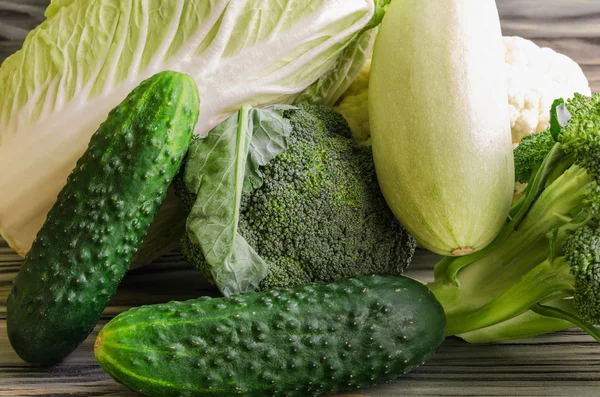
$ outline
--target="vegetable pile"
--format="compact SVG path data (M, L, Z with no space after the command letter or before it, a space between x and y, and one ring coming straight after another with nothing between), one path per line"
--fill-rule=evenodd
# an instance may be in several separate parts
M508 99L512 140L513 144L518 145L521 140L528 135L547 130L550 120L549 114L552 103L557 98L572 99L575 93L591 96L589 83L580 66L570 58L549 48L540 48L533 42L517 36L503 36L505 69L509 94ZM354 137L359 141L368 141L371 136L368 103L369 78L372 63L369 57L358 76L336 103L335 109L347 119Z
M307 102L331 105L338 99L361 69L373 42L374 27L378 25L390 0L255 0L251 1L207 0L155 1L142 5L133 0L54 0L46 12L46 20L28 35L22 49L5 61L0 70L0 168L12 170L17 163L19 168L0 177L0 235L22 256L28 252L58 194L94 132L112 109L143 80L161 71L170 70L185 73L193 77L202 95L201 114L195 132L203 135L246 103L255 106L294 102L299 95ZM159 215L159 227L152 229L137 260L142 263L171 247L180 236L171 229L181 230L185 220L176 203L168 201ZM268 17L263 17L263 10L268 10Z
M23 48L0 67L0 167L19 163L19 168L0 177L0 188L11 186L0 197L0 233L25 259L6 303L9 342L22 359L36 365L53 365L64 359L88 337L128 269L180 244L185 259L215 285L225 297L172 302L132 309L115 317L99 332L94 349L99 365L117 381L147 396L315 396L363 388L396 379L431 358L446 336L455 335L474 343L534 336L578 325L600 342L600 179L600 93L592 96L578 66L561 58L574 75L565 91L552 86L529 115L514 116L522 101L508 98L529 89L507 76L508 53L514 64L525 63L517 48L538 51L521 38L503 39L494 0L434 0L302 0L134 2L130 0L54 0L46 12L46 20L28 36ZM417 242L444 257L435 267L433 283L425 284L402 275L412 260ZM356 128L367 129L372 132L372 147L356 139ZM527 188L513 200L514 180ZM515 127L530 126L514 141ZM561 97L549 108L547 95ZM549 70L530 62L531 70ZM349 107L348 98L360 98Z

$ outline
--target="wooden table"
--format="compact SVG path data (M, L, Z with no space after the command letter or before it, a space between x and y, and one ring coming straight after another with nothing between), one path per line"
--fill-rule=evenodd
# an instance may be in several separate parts
M533 339L509 342L495 345L469 345L456 338L449 338L439 350L435 358L416 371L393 383L357 393L352 397L436 396L600 396L600 345L578 329ZM103 373L93 358L92 344L98 330L113 316L130 307L144 304L187 299L217 292L206 284L202 276L185 264L177 251L165 256L153 264L128 274L94 332L78 350L61 365L46 369L32 368L19 360L7 341L5 301L13 279L22 260L0 241L0 396L66 395L87 396L131 396L135 395ZM581 64L590 81L594 91L600 91L600 0L498 0L505 35L518 35L532 39L540 45L549 46L570 56ZM12 2L0 0L0 61L19 48L23 37L43 16L43 7L49 0L20 0ZM421 251L407 275L424 280L431 279L431 269L438 257Z

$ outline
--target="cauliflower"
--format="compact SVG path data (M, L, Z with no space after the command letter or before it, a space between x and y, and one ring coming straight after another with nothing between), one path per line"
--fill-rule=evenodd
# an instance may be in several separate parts
M567 56L560 54L549 48L541 48L532 42L520 37L505 37L504 41L506 49L505 58L509 92L509 104L513 144L518 144L523 137L532 133L546 130L549 126L549 111L554 100L558 98L571 99L576 92L589 96L591 95L588 81L579 65Z
M513 143L517 145L524 136L547 129L549 125L549 111L555 98L572 98L575 92L591 96L589 84L579 65L568 57L547 48L541 48L532 42L520 37L504 37L506 51L505 58L509 92L509 103ZM368 109L368 82L371 63L369 59L359 75L334 108L347 119L355 138L360 141L366 141L370 136Z

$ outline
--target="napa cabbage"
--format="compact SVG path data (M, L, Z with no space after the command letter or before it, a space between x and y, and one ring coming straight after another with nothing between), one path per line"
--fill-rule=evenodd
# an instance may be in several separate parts
M6 60L0 68L0 189L0 233L16 251L23 255L28 251L48 212L78 159L85 150L92 134L115 106L143 80L160 71L173 70L191 75L197 83L201 94L200 117L195 133L204 134L234 113L244 104L258 107L274 104L302 102L333 104L349 86L362 67L373 42L373 28L379 24L390 0L110 0L53 0L45 14L46 20L28 35L21 50ZM139 261L157 256L172 245L185 225L185 214L173 200L167 200L142 246Z

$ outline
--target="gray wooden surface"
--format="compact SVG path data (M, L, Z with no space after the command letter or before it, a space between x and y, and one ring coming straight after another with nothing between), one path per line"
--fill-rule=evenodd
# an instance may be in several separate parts
M581 331L573 330L534 339L508 342L496 345L469 345L455 338L449 338L440 349L434 359L418 370L393 383L350 395L345 397L443 396L600 396L600 346ZM7 341L5 301L13 279L19 269L21 259L0 240L0 396L38 396L42 395L63 396L134 396L124 387L117 384L104 374L93 359L92 345L96 332L114 315L130 307L144 304L186 299L216 293L199 274L188 267L176 251L147 267L136 270L127 275L95 331L79 349L61 365L47 369L32 368L19 360ZM518 35L532 39L538 44L554 48L570 56L580 63L586 73L594 91L600 91L600 0L498 0L505 35ZM48 0L0 0L0 61L19 48L24 35L42 19L44 6ZM422 252L417 255L415 263L407 275L429 281L436 256Z

